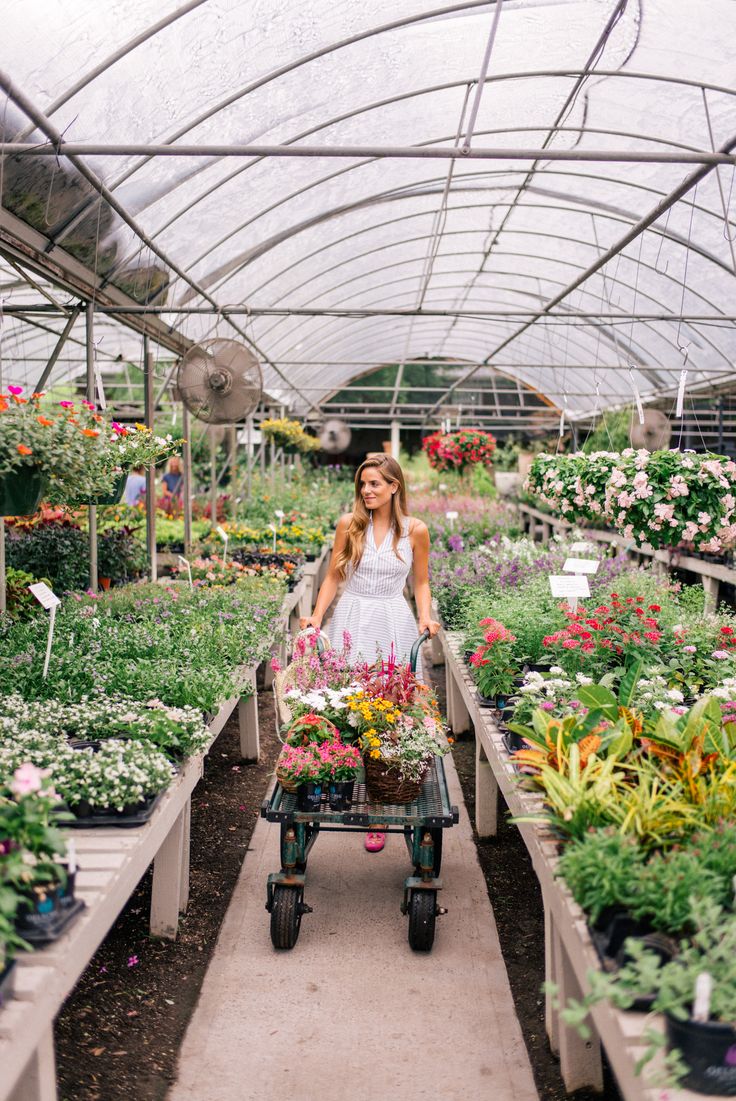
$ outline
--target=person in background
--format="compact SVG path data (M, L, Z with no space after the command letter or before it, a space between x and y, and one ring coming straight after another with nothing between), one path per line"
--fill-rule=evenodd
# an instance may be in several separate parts
M183 481L183 472L181 466L181 462L178 456L173 456L168 460L167 469L162 478L162 481L169 495L176 498L181 496Z
M131 506L137 505L140 501L146 489L146 480L143 472L144 468L141 466L135 468L128 475L125 486L124 495L126 505Z

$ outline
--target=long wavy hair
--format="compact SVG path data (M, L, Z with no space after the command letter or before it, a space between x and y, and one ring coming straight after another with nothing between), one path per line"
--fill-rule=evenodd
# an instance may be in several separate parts
M370 513L363 500L361 492L361 475L366 469L375 468L383 479L390 485L398 485L397 491L392 494L390 526L393 532L393 550L397 557L402 560L397 547L403 532L403 523L408 514L405 482L403 472L398 462L388 454L365 460L358 468L355 475L355 495L352 516L347 532L345 546L336 561L336 570L340 579L346 579L349 568L356 569L360 562L364 551L366 534L370 521Z

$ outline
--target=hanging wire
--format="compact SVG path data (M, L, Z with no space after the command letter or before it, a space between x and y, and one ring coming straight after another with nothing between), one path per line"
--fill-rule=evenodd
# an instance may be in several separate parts
M725 197L720 174L720 166L715 165L715 175L722 207L724 222L724 236L727 241L729 246L734 274L736 275L736 253L733 238L728 231L728 207ZM708 103L706 90L703 86L701 89L706 120L711 148L715 152L714 136ZM729 206L730 204L730 192L729 194Z

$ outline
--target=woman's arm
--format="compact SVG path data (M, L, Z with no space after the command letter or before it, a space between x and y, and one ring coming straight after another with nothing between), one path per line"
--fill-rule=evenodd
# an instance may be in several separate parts
M410 536L413 553L414 594L417 608L419 629L421 635L427 629L430 633L430 637L434 637L438 632L440 624L431 618L431 594L429 582L429 552L430 544L429 531L423 522L415 521Z
M337 557L342 551L345 545L347 531L351 518L351 514L345 514L340 519L336 527L335 537L328 571L320 588L312 616L300 618L300 626L301 630L311 627L321 629L322 621L336 594L341 579L337 573L335 566Z

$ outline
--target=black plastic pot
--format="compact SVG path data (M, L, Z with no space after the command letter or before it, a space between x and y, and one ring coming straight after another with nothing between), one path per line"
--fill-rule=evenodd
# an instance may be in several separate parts
M297 786L297 805L299 810L306 811L319 811L323 792L323 785L319 783L308 782Z
M692 1020L680 1021L666 1013L666 1032L669 1048L677 1048L689 1070L681 1085L697 1092L710 1095L736 1096L736 1029L731 1025L713 1021L700 1023Z
M665 964L674 958L677 952L677 943L670 937L654 929L650 922L635 919L624 909L610 908L601 914L595 926L589 926L590 936L605 972L613 973L630 962L632 957L626 950L626 941L633 938L649 951L659 956L661 964ZM654 991L650 994L639 995L630 1007L634 1012L646 1012L650 1010L656 995Z
M349 809L352 805L355 781L350 779L349 781L334 781L330 783L328 796L330 809L338 811Z
M482 694L479 689L476 688L479 705L482 707L494 709L497 707L497 696L487 697Z
M129 828L133 828L143 824L149 820L165 792L161 792L147 798L136 804L127 805L120 811L115 808L96 807L84 799L70 808L74 816L73 820L65 823L65 828L95 828L101 826L111 826Z
M36 888L31 896L20 905L16 921L16 928L20 936L34 946L41 946L57 940L65 931L73 919L84 909L85 903L74 897L74 886L75 874L68 875L64 884L58 883Z

